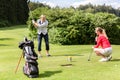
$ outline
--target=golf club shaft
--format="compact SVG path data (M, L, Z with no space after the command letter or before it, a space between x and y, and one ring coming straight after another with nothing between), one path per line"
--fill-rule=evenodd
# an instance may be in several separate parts
M33 18L32 12L29 6L30 0L27 2L27 5L31 16L33 20Z
M93 50L92 48L88 58L88 61L90 61L93 51Z
M33 20L32 10L31 12L30 8L29 6L29 11L32 18Z
M91 51L90 55L89 53L88 61L90 61L93 51L94 53L94 48L92 48ZM94 44L96 44L96 37L95 40Z
M17 66L15 70L15 75L17 71L22 58L23 54L24 53L22 53L19 59Z

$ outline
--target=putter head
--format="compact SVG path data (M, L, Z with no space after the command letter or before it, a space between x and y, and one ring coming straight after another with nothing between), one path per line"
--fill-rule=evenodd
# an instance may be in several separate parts
M90 61L90 59L87 60Z

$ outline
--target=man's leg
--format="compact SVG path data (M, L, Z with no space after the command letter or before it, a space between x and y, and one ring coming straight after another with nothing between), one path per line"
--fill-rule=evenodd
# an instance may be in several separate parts
M38 56L41 57L41 48L42 38L42 34L38 34Z
M48 34L47 34L43 36L45 37L44 38L46 47L46 55L49 56L50 56L49 51L49 41Z

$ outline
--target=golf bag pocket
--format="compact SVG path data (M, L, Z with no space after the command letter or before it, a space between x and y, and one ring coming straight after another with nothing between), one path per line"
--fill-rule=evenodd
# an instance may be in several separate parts
M26 62L24 66L23 67L23 73L29 77L32 78L38 77L39 75L39 70L37 64L31 63Z

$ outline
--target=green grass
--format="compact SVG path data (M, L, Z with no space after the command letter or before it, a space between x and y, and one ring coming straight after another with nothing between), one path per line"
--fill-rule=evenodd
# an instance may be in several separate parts
M32 79L35 80L119 80L120 78L120 45L112 45L113 49L113 57L112 61L108 62L99 62L97 61L101 58L99 57L98 57L94 54L93 53L92 57L91 61L87 61L88 56L91 51L91 49L92 45L66 45L64 46L60 45L50 44L50 48L51 48L50 52L52 55L52 57L46 57L45 52L45 47L43 42L42 51L43 49L42 53L43 57L38 60L39 65L39 69L40 73L39 74L39 78ZM16 28L12 27L8 28L0 28L0 80L32 80L24 75L22 71L22 68L24 64L24 60L23 58L21 62L16 75L14 72L17 64L22 51L18 47L19 42L22 41L24 36L27 36L29 31L25 25L18 25L20 26L16 26ZM63 65L64 65L65 64L70 64L74 65L70 67L60 66ZM69 62L68 60L68 56L71 56L72 58L72 62ZM37 40L35 40L35 49L37 52Z

